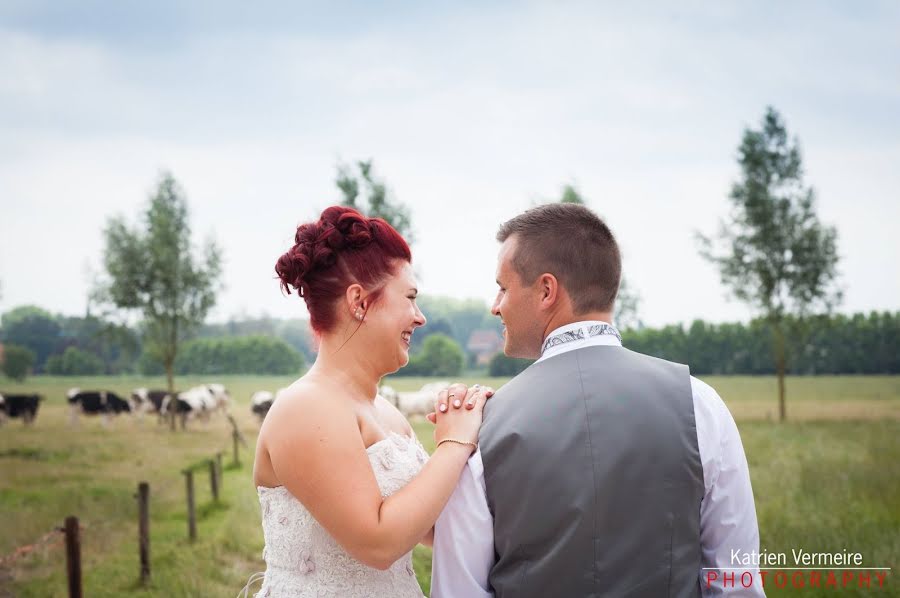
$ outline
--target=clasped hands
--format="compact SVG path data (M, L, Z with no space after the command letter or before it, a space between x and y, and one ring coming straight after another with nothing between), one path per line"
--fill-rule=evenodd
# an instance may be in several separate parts
M495 394L493 388L476 384L470 387L460 383L456 383L439 392L434 402L434 411L426 415L427 419L436 426L434 434L436 445L445 442L458 442L477 446L477 437L481 422L481 414L485 401Z

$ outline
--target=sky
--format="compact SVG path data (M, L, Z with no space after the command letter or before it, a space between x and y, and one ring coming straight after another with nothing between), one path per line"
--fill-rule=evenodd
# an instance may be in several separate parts
M628 283L640 296L639 317L651 326L682 322L748 320L751 308L729 299L714 267L699 257L695 232L713 233L728 212L728 190L739 174L735 155L744 128L757 126L769 104L779 110L802 149L806 180L817 192L819 217L837 229L844 312L900 309L900 243L895 232L900 216L900 4L894 2L436 2L432 3L159 1L151 3L0 0L0 312L28 302L64 314L84 314L90 283L102 270L103 226L114 215L136 222L162 171L170 171L186 190L196 243L213 236L224 249L224 270L213 320L250 316L305 317L302 299L281 294L272 267L292 242L294 229L340 199L334 181L337 163L371 158L395 197L411 209L415 235L413 254L421 293L491 300L495 294L496 230L503 221L539 203L558 198L564 184L573 183L618 236Z

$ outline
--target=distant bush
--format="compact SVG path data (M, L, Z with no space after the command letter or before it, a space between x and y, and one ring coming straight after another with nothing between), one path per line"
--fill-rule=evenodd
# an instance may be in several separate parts
M490 359L489 366L489 375L500 377L513 376L517 375L523 371L534 362L533 360L513 358L506 356L503 352L499 352Z
M10 344L4 345L4 352L3 371L6 376L16 381L23 381L29 373L35 363L36 359L35 353L29 349L21 346Z
M66 376L74 376L97 375L105 373L105 365L102 359L91 353L75 347L68 347L62 355L53 355L48 358L46 362L45 369L48 374Z
M450 337L439 333L428 336L424 341L423 347L420 353L411 358L410 363L396 374L402 376L439 376L444 377L461 375L465 359L465 355L461 347Z
M176 359L175 368L177 374L262 374L285 375L296 373L304 367L304 360L301 354L282 339L263 336L244 336L238 337L204 338L187 342L182 346Z

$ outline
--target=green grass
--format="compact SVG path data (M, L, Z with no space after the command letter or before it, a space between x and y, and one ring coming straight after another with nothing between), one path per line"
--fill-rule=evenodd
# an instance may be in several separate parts
M163 380L140 378L34 378L20 385L3 382L0 390L42 392L47 398L34 426L26 428L16 419L0 428L0 559L52 530L70 513L81 517L85 595L93 596L234 596L252 572L261 570L262 533L250 466L257 424L248 411L249 395L257 389L275 389L290 382L289 378L232 376L218 378L229 387L236 401L233 411L251 447L242 451L243 468L227 468L232 453L228 426L220 416L207 427L195 423L187 433L172 433L151 419L140 423L124 416L104 430L97 420L83 418L78 428L68 427L64 392L71 386L112 389L125 395L135 386L162 386ZM900 566L900 377L804 377L788 379L788 424L766 421L776 413L774 378L706 378L718 390L736 416L750 464L763 548L773 553L798 548L819 552L845 549L862 552L866 566ZM0 596L66 596L65 555L56 535L52 542L0 567ZM195 472L198 507L198 541L188 543L182 470L218 452L224 451L225 474L220 505L213 505L204 469ZM142 479L151 483L151 540L152 582L148 588L138 588L136 485ZM414 553L414 568L426 594L430 585L430 550L419 546ZM768 596L870 595L874 592L795 590L780 591L768 586ZM429 379L393 378L385 382L400 390L415 390ZM433 448L430 425L420 420L413 424L427 449ZM893 571L888 578L888 590L874 595L900 596ZM178 387L184 388L207 379L182 378ZM504 379L466 379L499 387Z
M900 421L885 420L876 422L830 422L800 423L774 426L759 422L741 423L740 428L750 467L760 527L761 547L771 552L785 552L791 562L791 548L814 552L837 552L843 550L862 553L864 567L893 567L887 580L891 591L875 594L900 596L900 581L891 578L900 562ZM804 588L802 596L834 595L833 591ZM842 590L840 596L871 596L874 591ZM773 589L768 596L790 595Z
M198 523L198 542L188 543L183 469L223 451L223 465L231 463L229 427L221 417L183 433L174 433L150 420L141 425L129 418L120 418L105 430L96 419L83 418L77 428L68 427L65 405L43 405L35 425L27 429L14 420L0 430L0 555L7 555L17 547L31 543L62 523L67 514L80 518L85 595L111 597L136 592L150 596L215 596L236 594L251 571L258 570L262 544L255 491L250 478L251 456L257 426L249 414L237 413L243 432L251 443L251 451L242 448L242 468L225 467L219 505L213 504L205 468L194 473ZM5 580L17 596L66 596L65 559L60 537L55 536L53 542L17 560L13 566L0 567L0 596ZM150 482L151 546L152 581L147 589L138 588L137 505L134 496L139 481Z

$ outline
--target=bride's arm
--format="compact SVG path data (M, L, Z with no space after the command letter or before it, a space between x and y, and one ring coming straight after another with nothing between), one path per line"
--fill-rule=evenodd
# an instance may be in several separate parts
M268 437L269 455L277 478L311 513L347 552L360 561L375 568L386 569L428 535L456 485L461 472L473 450L471 446L447 442L438 447L418 475L403 488L383 500L360 435L356 417L352 410L326 396L310 396L281 404L277 422ZM443 437L470 436L480 422L484 399L480 394L475 410L450 409L438 425Z
M430 547L433 547L434 537L434 526L428 532L422 539L420 542L420 544Z

